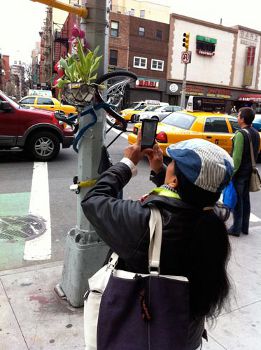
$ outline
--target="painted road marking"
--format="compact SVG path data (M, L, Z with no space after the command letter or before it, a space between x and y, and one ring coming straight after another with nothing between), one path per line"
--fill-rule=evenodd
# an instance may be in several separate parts
M28 215L30 196L30 192L24 192L22 193L10 193L0 194L0 270L16 266L20 266L23 261L25 239L23 235L19 235L19 227L10 227L10 231L8 225L4 225L3 220L9 217L19 217Z
M35 161L33 171L31 193L29 209L29 214L35 215L43 218L46 224L46 229L45 233L40 236L33 239L25 242L24 256L24 260L46 260L51 258L51 222L50 213L49 192L48 169L47 162L36 162Z

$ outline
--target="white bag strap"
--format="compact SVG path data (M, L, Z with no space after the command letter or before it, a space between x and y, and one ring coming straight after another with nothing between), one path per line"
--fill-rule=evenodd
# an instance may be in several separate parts
M155 206L150 208L151 213L149 222L150 234L149 257L149 270L150 274L155 275L159 275L160 271L160 256L161 252L162 234L162 220L160 211ZM117 264L119 256L114 252L113 252L109 260L107 265L107 269L114 270Z
M149 271L151 275L159 275L160 271L160 256L161 252L162 234L162 219L160 211L155 207L151 207L151 214L149 223L150 231L150 235L149 256Z

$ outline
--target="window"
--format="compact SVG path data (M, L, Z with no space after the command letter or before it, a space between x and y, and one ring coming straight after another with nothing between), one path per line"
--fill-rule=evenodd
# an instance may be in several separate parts
M164 61L160 60L152 59L151 62L151 70L155 70L162 71L164 70Z
M109 63L111 65L117 66L118 56L118 51L116 50L110 50Z
M24 99L21 101L21 104L34 104L35 98L33 97L29 97Z
M207 132L226 133L228 133L229 132L227 124L225 118L215 117L210 117L212 118L207 118L205 124L204 131Z
M39 97L37 103L37 105L54 105L53 101L51 99L47 98L43 98Z
M145 36L145 28L143 27L139 27L139 31L138 32L139 36Z
M135 9L132 8L129 12L130 16L135 16Z
M110 35L113 37L118 37L119 35L119 22L113 21L111 21L111 26Z
M134 56L133 65L133 67L145 69L147 69L147 58L142 57L138 57Z
M229 121L231 125L233 133L234 133L238 130L240 129L237 119L238 118L229 118Z
M195 117L190 115L186 115L185 113L173 112L175 113L172 113L165 118L164 119L164 124L166 124L184 129L189 130L194 122L195 121Z
M140 10L140 18L145 18L145 10Z
M156 30L156 39L161 40L162 40L163 35L162 30Z

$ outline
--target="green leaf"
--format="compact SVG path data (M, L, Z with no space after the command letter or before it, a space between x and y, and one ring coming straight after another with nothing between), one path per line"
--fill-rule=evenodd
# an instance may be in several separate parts
M63 58L61 58L59 62L61 67L64 69L65 69L69 66L68 65L65 59Z
M79 56L80 63L82 66L83 68L85 64L85 53L84 55L82 44L80 40L78 39L77 49L78 53L78 58Z

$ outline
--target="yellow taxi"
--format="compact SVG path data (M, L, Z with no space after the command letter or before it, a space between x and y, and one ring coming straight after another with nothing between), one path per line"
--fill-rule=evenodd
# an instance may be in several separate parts
M68 115L69 114L74 114L78 112L74 106L61 104L61 102L55 98L47 96L27 96L23 98L19 101L19 105L26 106L36 108L44 109L54 111L60 111Z
M211 112L200 111L194 112L190 112L186 110L171 113L158 124L157 130L156 139L165 156L166 156L166 148L171 144L177 143L177 142L194 138L200 138L215 143L231 154L232 148L232 139L235 133L239 128L237 118L226 114ZM133 132L129 134L128 139L129 144L132 144L136 142L137 134L140 127L141 129L141 123L134 124ZM260 150L261 152L261 145Z

